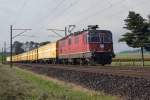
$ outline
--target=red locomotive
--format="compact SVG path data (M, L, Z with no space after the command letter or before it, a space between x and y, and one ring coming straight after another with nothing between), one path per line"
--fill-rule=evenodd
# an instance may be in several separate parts
M112 60L112 57L114 57L113 44L112 37L112 33L108 30L97 30L98 26L97 25L95 26L89 26L87 30L79 31L81 32L76 32L65 37L57 41L57 51L59 62L62 63L83 64L94 64L96 63L104 65L107 64L111 64Z

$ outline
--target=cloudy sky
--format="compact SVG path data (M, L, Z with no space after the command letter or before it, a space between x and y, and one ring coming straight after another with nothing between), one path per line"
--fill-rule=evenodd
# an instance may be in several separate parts
M23 28L28 28L33 30L29 31L28 31L23 34L27 36L16 37L14 41L16 40L24 42L25 41L29 41L31 40L39 42L44 41L55 41L60 38L55 34L54 34L46 29L53 28L60 29L64 29L64 27L75 23L76 27L75 31L77 31L87 27L87 25L91 25L98 24L100 27L100 29L104 29L111 30L113 34L114 48L116 53L117 52L125 50L132 50L134 49L128 47L125 43L118 43L118 40L122 34L126 32L127 31L122 28L124 25L124 21L123 21L127 16L129 11L134 11L141 14L144 18L148 18L147 17L150 13L150 0L0 0L0 48L1 48L5 40L9 46L10 25L14 25L13 26L14 29ZM23 31L13 31L14 36ZM64 32L60 32L61 35L64 35Z

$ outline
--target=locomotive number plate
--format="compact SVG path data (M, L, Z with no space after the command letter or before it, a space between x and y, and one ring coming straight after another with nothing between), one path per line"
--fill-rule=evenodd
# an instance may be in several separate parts
M104 44L100 44L100 48L104 48Z

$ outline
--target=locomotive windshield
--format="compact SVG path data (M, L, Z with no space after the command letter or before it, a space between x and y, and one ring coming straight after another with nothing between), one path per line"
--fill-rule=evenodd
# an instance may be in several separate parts
M100 42L100 38L99 34L92 34L88 35L88 41L89 43L96 42Z
M87 37L88 39L88 43L112 43L112 36L111 32L107 31L96 31L93 33L94 32L89 33Z
M104 34L103 38L104 38L103 42L106 43L111 43L112 41L112 34L111 33L108 33Z

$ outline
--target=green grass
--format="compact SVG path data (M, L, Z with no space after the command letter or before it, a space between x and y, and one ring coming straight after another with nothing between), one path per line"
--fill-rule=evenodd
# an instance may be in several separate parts
M131 58L129 59L134 58L141 58L141 53L123 53L119 54L116 54L116 58ZM150 53L144 53L144 57L149 58L150 58Z
M78 90L75 89L71 86L66 85L62 84L59 84L53 81L43 77L45 77L45 76L34 74L36 73L29 72L29 71L17 68L10 69L8 66L0 65L0 90L4 90L2 91L0 91L0 100L117 100L121 99L115 96L106 95L106 94L98 92L93 92ZM14 98L15 99L10 99L10 98Z
M0 62L2 62L2 57L0 53Z
M0 64L2 61L2 55L0 53ZM6 60L6 58L3 58L3 60Z
M37 97L35 96L38 96L38 92L36 88L30 84L29 83L28 81L24 80L16 75L15 70L13 69L11 69L8 67L0 64L0 100L31 100ZM34 92L35 91L37 92Z

